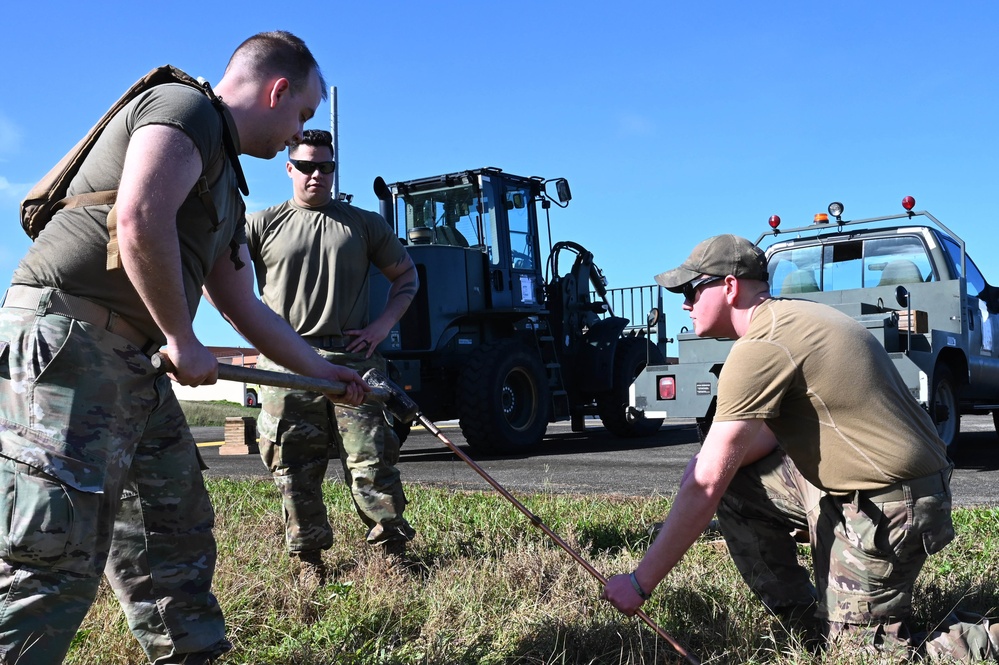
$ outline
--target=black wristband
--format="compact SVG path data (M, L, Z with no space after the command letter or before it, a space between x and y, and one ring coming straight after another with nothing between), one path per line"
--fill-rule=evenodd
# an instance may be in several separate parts
M629 576L630 581L635 591L639 596L643 600L647 600L650 596L650 594L646 593L642 588L637 579L633 571Z

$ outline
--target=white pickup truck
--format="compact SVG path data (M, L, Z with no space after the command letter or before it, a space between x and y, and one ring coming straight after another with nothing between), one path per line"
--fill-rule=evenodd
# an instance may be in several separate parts
M858 319L884 345L914 397L931 413L941 437L952 451L958 440L961 414L991 413L999 425L999 289L988 284L965 250L965 242L927 211L913 211L915 200L905 196L902 214L844 222L842 205L834 203L810 225L781 231L778 217L770 218L771 231L760 236L756 243L767 252L772 296L812 300L828 304ZM717 379L732 341L697 337L685 331L678 335L678 362L645 367L630 389L630 408L648 418L696 418L705 432L714 412Z

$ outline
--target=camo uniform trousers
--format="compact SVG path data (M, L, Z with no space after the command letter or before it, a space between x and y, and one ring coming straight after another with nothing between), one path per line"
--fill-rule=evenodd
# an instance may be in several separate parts
M407 502L396 465L399 459L400 442L379 406L365 404L355 409L335 405L318 393L261 386L262 412L259 419L260 454L282 495L287 548L293 553L330 548L333 543L333 536L322 494L322 483L326 473L331 450L340 456L346 483L350 489L357 514L368 529L366 540L371 545L383 545L390 542L411 540L416 533L402 515ZM363 354L317 349L318 353L333 363L350 367L361 373L372 367L385 371L385 362L377 353L367 360ZM287 371L261 355L257 368Z
M780 449L738 472L716 511L730 555L745 581L776 616L804 618L812 614L822 623L827 642L844 641L885 654L913 656L927 656L931 659L962 659L994 657L999 653L999 627L958 612L947 617L931 634L910 634L904 622L911 613L913 586L927 558L947 545L954 537L949 486L949 468L934 476L898 484L903 497L885 501L875 493L856 492L846 497L826 494L804 479L789 458ZM798 563L797 547L792 530L808 529L815 577L814 587L806 569ZM919 488L935 488L932 493L921 494Z
M61 662L97 593L103 571L124 610L130 628L152 663L180 663L186 654L217 655L232 648L225 638L223 615L210 589L217 551L212 532L214 516L203 482L196 447L167 377L157 377L148 359L131 342L90 324L57 315L37 315L34 310L0 307L0 663L48 664Z

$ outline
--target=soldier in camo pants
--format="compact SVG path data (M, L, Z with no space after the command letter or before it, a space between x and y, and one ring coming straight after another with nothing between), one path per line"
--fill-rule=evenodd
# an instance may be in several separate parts
M259 420L260 454L281 492L286 525L286 544L290 552L299 553L328 549L334 541L322 495L322 485L331 451L337 454L358 515L367 528L366 540L370 545L401 544L413 538L415 532L403 517L406 500L397 466L400 448L399 440L379 406L367 404L355 409L335 406L319 394L271 387L262 387L262 414ZM369 359L364 354L316 349L320 354L332 362L352 368L362 374L372 367L384 372L384 361L378 354ZM259 368L281 371L280 367L263 357L258 363Z
M102 573L107 576L133 631L153 663L180 662L175 654L200 652L204 662L230 649L220 607L210 589L217 553L212 531L215 516L203 483L197 450L167 376L157 376L149 360L135 345L96 326L60 316L38 316L34 310L6 307L0 309L0 362L5 380L0 382L0 437L4 438L0 463L0 487L7 488L0 498L0 579L5 582L5 597L0 609L0 626L17 617L12 631L0 630L0 662L60 663L97 593ZM5 652L15 635L28 635L24 651ZM53 455L56 444L64 450Z
M0 309L0 664L41 665L62 662L97 592L102 574L106 575L146 656L154 665L204 665L230 649L222 614L210 590L216 562L212 507L202 479L198 452L168 378L155 373L149 355L160 348L173 362L172 378L189 386L216 381L218 361L197 337L192 324L203 293L250 342L299 374L345 383L344 404L360 404L367 389L357 372L322 361L306 342L255 297L243 229L245 184L236 154L241 150L265 159L301 138L304 118L312 117L327 89L315 59L300 38L280 31L254 35L237 47L211 99L206 88L160 83L142 91L110 115L68 186L69 202L53 214L19 263Z
M730 553L744 580L774 614L802 627L816 629L828 644L869 653L872 662L898 662L916 654L942 659L999 657L999 627L953 613L927 634L911 635L907 627L915 582L927 559L954 539L949 482L952 466L930 416L912 397L883 346L856 319L818 302L770 297L766 255L749 240L726 234L702 241L682 265L655 277L663 287L683 295L697 336L735 339L718 377L715 416L702 447L686 469L672 508L645 557L631 574L611 577L602 596L623 612L632 615L693 544L715 512ZM797 559L796 528L809 530L815 585Z
M331 133L321 130L306 130L300 143L290 148L286 170L293 186L293 198L247 217L247 239L263 302L294 327L324 359L363 371L372 367L385 371L385 362L376 350L406 311L419 286L415 265L393 230L381 216L332 198L334 159ZM367 529L366 542L391 555L401 555L415 532L403 516L406 500L398 472L399 440L379 407L364 405L358 409L333 408L315 393L264 387L261 395L260 454L282 493L286 543L290 555L300 563L303 578L324 580L328 572L321 555L334 541L322 495L322 484L331 451L337 451L359 516ZM379 313L369 312L371 274L377 270L389 283L388 297ZM267 358L261 358L259 368L281 369Z
M974 660L999 655L999 625L959 611L949 615L932 632L911 634L903 618L911 614L913 586L929 555L945 547L954 537L949 486L950 468L915 483L905 483L881 492L856 492L842 497L820 491L803 477L788 457L779 449L736 474L717 510L718 519L729 553L747 584L772 612L788 622L821 631L826 642L849 641L852 648L862 648L880 654L881 662L899 662L915 651L933 659ZM808 530L815 583L798 561L798 546L791 531Z

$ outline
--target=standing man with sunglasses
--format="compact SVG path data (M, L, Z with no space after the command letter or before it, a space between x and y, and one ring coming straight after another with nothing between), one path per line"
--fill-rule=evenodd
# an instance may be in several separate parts
M285 319L327 360L363 372L373 367L385 372L385 361L375 350L405 313L419 286L415 265L392 229L379 214L358 209L332 198L334 163L331 133L320 130L306 130L302 141L289 149L287 172L293 187L293 199L249 216L247 227L248 242L263 302ZM382 409L364 406L358 409L335 408L316 393L265 387L261 397L260 454L281 492L285 519L285 538L290 555L300 561L300 578L324 582L327 570L321 552L333 545L333 537L321 491L331 449L339 454L357 512L367 528L366 541L391 556L401 556L415 532L403 516L406 500L397 468L400 442ZM373 265L392 283L384 310L372 320L369 313L369 273ZM258 367L281 370L271 360L262 357Z
M916 647L932 658L995 658L999 651L999 626L968 623L951 614L928 635L911 636L904 623L910 614L914 584L929 554L939 551L954 538L949 481L952 466L927 412L912 398L884 348L859 322L831 307L810 301L771 298L765 253L746 239L724 234L701 242L681 266L656 276L656 281L670 291L682 293L697 336L735 339L718 380L716 415L700 451L687 466L671 511L646 555L633 573L610 578L602 596L625 614L633 615L703 531L716 511L729 553L748 585L774 615L817 631L829 642L880 654L900 663ZM796 529L808 529L816 583L797 558Z

